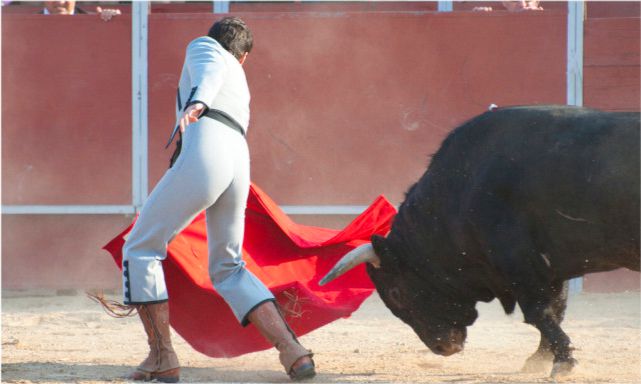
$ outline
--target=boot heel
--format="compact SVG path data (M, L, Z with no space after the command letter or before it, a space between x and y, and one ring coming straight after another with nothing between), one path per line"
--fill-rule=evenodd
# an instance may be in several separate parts
M165 371L161 372L153 373L151 378L156 381L166 383L175 383L179 382L180 368L174 368L176 369L172 369Z
M293 380L301 380L313 377L316 375L314 363L311 358L313 354L299 343L293 331L289 327L274 302L270 301L262 304L255 308L247 316L248 319L258 330L279 352L279 359L289 377ZM309 362L301 363L301 365L295 369L292 368L298 360L305 357L310 357Z

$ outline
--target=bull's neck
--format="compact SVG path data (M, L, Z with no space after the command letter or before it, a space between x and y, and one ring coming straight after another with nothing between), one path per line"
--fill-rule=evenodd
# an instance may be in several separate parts
M495 297L487 283L492 280L485 265L471 255L461 249L453 240L444 217L440 217L436 210L425 207L406 205L408 199L399 209L388 238L397 255L401 255L402 261L408 265L415 266L416 273L426 279L439 281L438 286L466 301L490 301Z

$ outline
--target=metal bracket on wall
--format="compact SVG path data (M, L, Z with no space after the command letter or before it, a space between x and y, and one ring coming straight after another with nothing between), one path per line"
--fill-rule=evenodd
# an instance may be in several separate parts
M230 9L230 2L228 1L212 1L213 5L213 13L228 13Z
M132 124L132 204L138 212L141 208L148 195L148 75L148 16L150 9L150 1L133 1L132 6Z
M440 12L449 12L453 11L453 1L438 1L437 6L437 10Z
M566 102L568 105L583 106L583 56L584 52L583 45L583 41L585 10L585 6L584 1L569 1L568 6L567 29L567 62L566 83L567 93ZM583 288L583 278L576 278L569 281L569 292L573 294L582 292Z
M568 5L567 30L567 62L566 83L567 91L566 102L568 105L583 106L583 56L584 52L583 41L584 28L585 6L584 1L570 1Z

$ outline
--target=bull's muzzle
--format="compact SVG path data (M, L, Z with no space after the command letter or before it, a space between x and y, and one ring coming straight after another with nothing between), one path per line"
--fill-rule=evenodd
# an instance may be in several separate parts
M465 329L461 330L457 329L452 329L437 335L431 335L431 337L423 337L419 336L433 353L444 356L449 356L459 352L463 351L466 335Z
M463 349L463 345L455 343L438 343L430 349L435 353L439 355L445 356L449 356L462 351Z

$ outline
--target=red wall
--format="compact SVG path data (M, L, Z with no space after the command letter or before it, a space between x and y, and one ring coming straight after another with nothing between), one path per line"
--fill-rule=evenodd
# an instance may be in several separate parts
M407 187L419 177L444 136L457 124L485 110L489 104L565 103L566 14L560 11L515 14L462 12L442 13L422 12L368 13L241 13L255 34L255 48L245 66L252 93L252 121L248 139L252 153L252 179L283 205L368 204L379 194L384 193L395 203L400 202ZM125 14L106 23L93 16L46 16L2 13L2 204L129 204L131 191L131 18ZM120 215L78 216L2 215L2 275L4 288L109 288L119 286L119 275L101 246L131 219ZM163 149L174 119L173 102L185 45L191 39L206 32L216 15L156 13L149 18L149 182L152 187L166 168L171 151ZM629 106L640 93L623 87L620 93ZM638 70L638 36L636 52L630 44L621 49L635 51ZM595 25L595 33L606 27ZM610 92L619 92L615 83Z
M131 22L129 17L105 23L92 16L75 16L13 15L2 14L2 204L126 204L130 201L131 127Z
M128 16L105 24L94 16L76 16L8 15L2 14L2 204L130 204L131 197L131 20ZM131 217L111 215L2 215L2 288L42 288L117 287L119 278L112 263L100 249L116 230L130 222Z
M401 201L406 188L420 176L444 136L460 122L486 110L490 104L564 103L565 94L565 16L560 14L504 16L469 13L349 14L329 15L288 13L280 14L244 15L256 35L255 48L245 66L252 91L252 119L249 136L253 179L280 204L367 204L383 192L396 204ZM150 183L156 183L166 166L168 151L163 150L173 119L174 90L185 44L195 35L207 29L213 18L203 15L152 15L150 23L150 139ZM527 44L513 37L534 31L541 37Z
M641 83L640 72L640 44L639 31L641 30L640 19L636 18L588 18L585 23L584 30L584 104L592 107L609 110L639 111L641 101L639 87ZM639 290L640 284L640 273L627 270L618 270L613 272L587 275L584 280L584 290L595 292L609 292L627 290ZM637 6L636 11L637 17L639 2L632 2ZM592 5L588 3L588 9Z

